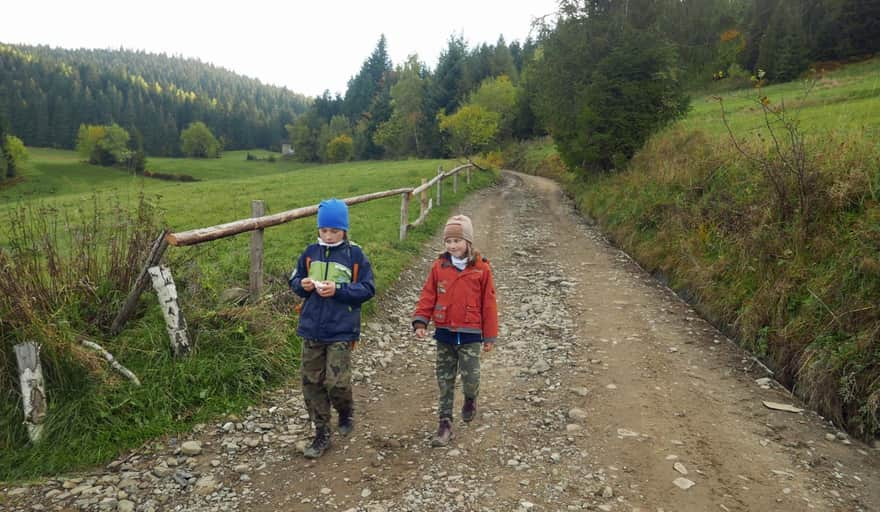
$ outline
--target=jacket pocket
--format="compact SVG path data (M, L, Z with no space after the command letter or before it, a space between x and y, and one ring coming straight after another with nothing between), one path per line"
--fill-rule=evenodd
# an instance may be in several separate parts
M480 325L482 320L481 310L480 310L479 306L470 305L466 305L465 310L465 316L464 320L466 324L475 324Z
M434 309L433 316L435 323L442 323L446 322L447 318L447 305L436 304Z

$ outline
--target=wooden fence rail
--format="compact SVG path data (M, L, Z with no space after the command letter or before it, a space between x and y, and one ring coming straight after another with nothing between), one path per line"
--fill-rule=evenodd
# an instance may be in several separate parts
M248 218L223 224L176 233L169 233L166 237L166 241L173 246L183 246L194 245L227 237L250 231L261 229L286 223L297 219L317 214L318 205L313 205L266 216ZM351 205L377 199L412 192L412 188L401 188L347 198L343 200L346 204Z
M318 205L307 206L270 215L265 215L261 201L253 201L252 206L252 217L218 225L175 233L167 233L164 238L168 245L177 246L195 245L252 231L251 248L250 296L252 300L257 300L262 293L262 285L263 229L317 214ZM414 188L401 188L377 192L343 199L347 205L351 205L397 195L401 195L399 239L404 240L409 229L422 223L434 205L440 205L442 193L442 181L446 178L453 177L453 191L457 193L457 179L460 172L465 171L469 184L471 168L481 168L469 161L446 172L439 168L436 176ZM409 223L409 202L414 197L420 197L420 213L416 221ZM427 190L432 186L436 187L436 200L433 205L427 197Z
M168 244L172 246L183 246L194 245L251 231L259 230L316 214L318 205L312 205L282 212L276 214L252 217L218 225L175 233L168 233L165 238ZM347 205L351 205L405 193L409 197L419 194L432 186L437 185L437 206L440 202L440 182L445 178L451 177L464 170L467 170L467 182L470 183L470 168L478 166L469 162L446 172L439 171L437 176L415 188L401 188L377 192L343 199ZM400 224L409 224L402 219Z

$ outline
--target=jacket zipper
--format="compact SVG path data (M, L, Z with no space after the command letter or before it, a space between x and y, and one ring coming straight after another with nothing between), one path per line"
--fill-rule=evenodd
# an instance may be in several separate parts
M324 281L328 280L327 279L329 267L330 249L328 246L325 250L325 264ZM319 320L318 326L323 324L323 317L325 313L325 304L323 300L319 301L320 307ZM318 298L322 298L319 295Z

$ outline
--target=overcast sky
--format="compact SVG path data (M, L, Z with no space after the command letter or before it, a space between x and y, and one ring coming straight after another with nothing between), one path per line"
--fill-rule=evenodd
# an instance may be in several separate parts
M344 93L348 82L375 47L381 34L385 34L391 59L395 65L403 63L409 54L415 54L433 70L451 34L462 35L470 48L482 43L494 44L501 34L509 44L514 40L522 41L529 35L532 20L555 12L557 0L466 0L402 1L392 0L284 1L254 0L234 3L197 0L157 0L142 3L119 0L48 1L42 0L17 0L3 3L0 42L45 45L68 48L123 48L194 58L310 96L320 95L324 90Z

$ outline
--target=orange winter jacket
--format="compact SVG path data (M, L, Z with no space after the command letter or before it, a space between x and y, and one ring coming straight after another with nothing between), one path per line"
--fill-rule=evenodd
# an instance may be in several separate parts
M484 342L494 342L498 334L498 318L494 282L489 262L477 253L473 262L460 271L452 264L450 255L444 252L434 263L423 288L413 316L413 324L422 323L426 326L433 320L437 328L444 328L453 332L481 334Z

